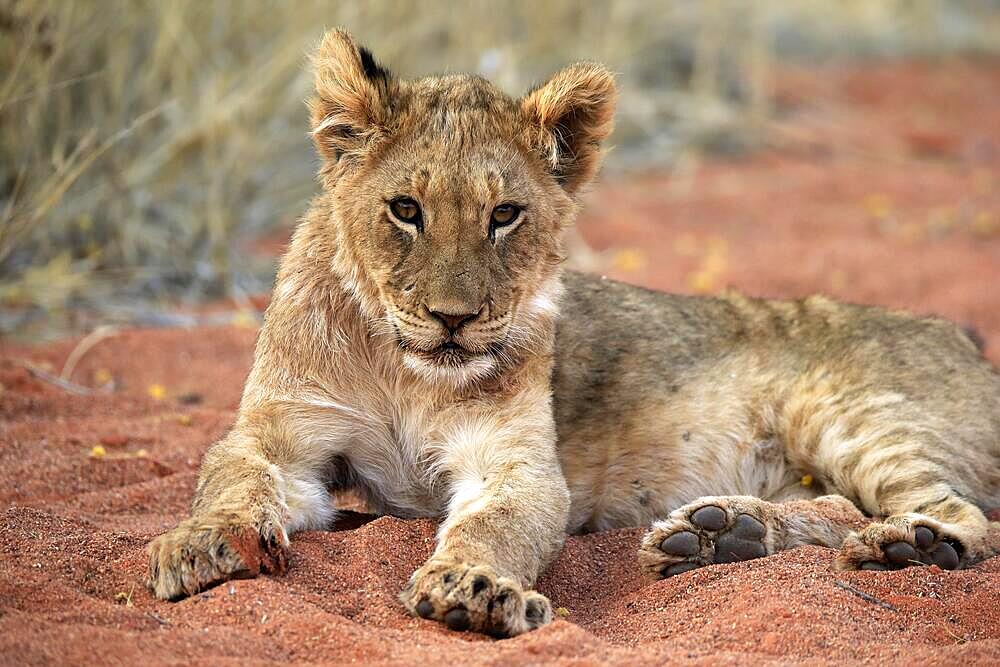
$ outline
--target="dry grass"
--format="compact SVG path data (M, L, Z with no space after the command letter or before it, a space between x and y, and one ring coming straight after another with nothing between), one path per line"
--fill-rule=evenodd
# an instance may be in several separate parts
M818 0L790 3L773 0L650 3L637 0L603 3L563 0L524 2L317 2L0 0L0 332L80 306L107 306L156 298L255 291L267 287L271 262L248 260L242 242L278 225L289 225L313 190L315 162L305 131L304 97L309 93L304 57L326 26L346 25L383 60L408 77L449 69L480 71L514 94L566 62L583 58L603 60L619 71L623 93L612 168L668 162L690 147L746 148L769 113L769 78L774 54L804 58L997 49L997 2Z

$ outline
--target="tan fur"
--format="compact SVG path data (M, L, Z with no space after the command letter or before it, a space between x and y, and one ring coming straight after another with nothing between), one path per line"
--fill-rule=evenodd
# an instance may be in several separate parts
M290 532L326 526L333 514L329 489L359 489L379 513L443 517L436 552L414 575L400 599L413 614L497 635L516 635L551 620L549 600L529 589L570 532L654 522L640 549L640 564L655 576L712 562L743 526L758 526L760 555L806 543L845 546L839 562L845 568L884 560L886 541L915 541L917 525L934 528L934 545L955 543L965 565L989 554L988 523L974 503L996 502L1000 483L1000 381L963 335L947 323L826 301L772 302L731 295L713 300L676 297L560 271L564 231L576 215L579 194L598 168L601 142L611 130L615 83L605 68L592 64L572 65L518 101L479 78L455 75L406 82L387 73L343 31L328 32L314 59L316 96L309 102L323 188L300 224L282 263L234 429L205 455L191 518L150 544L150 586L161 599L185 596L229 577L283 570ZM660 550L665 539L681 532L698 541L698 553L681 557ZM400 196L418 201L423 218L420 226L398 219L389 205ZM524 208L514 225L490 227L491 210L504 202ZM725 516L725 526L708 529L693 515L706 506ZM869 525L856 506L887 521Z

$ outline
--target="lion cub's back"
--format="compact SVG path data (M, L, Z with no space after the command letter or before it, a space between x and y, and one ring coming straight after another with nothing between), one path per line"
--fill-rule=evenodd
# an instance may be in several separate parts
M968 414L972 403L988 413L1000 433L1000 376L965 332L949 321L875 307L840 303L818 295L800 300L765 300L729 293L719 297L682 296L651 290L575 272L567 272L557 331L554 382L558 420L568 427L599 412L602 420L626 414L643 404L667 398L688 382L740 357L745 365L738 380L745 384L774 383L822 366L859 385L875 383L922 403L960 404L961 414Z

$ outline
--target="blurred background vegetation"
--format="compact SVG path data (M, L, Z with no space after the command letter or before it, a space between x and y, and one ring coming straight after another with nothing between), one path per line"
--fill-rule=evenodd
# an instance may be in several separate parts
M304 100L310 92L305 57L326 27L345 25L395 72L410 77L446 71L478 71L515 95L567 62L580 59L602 60L618 72L622 95L608 173L669 165L690 151L740 153L766 142L766 120L781 112L770 91L775 62L815 63L832 59L937 58L956 52L995 55L1000 51L1000 0L675 0L462 2L199 0L0 0L0 334L90 311L121 318L163 302L192 304L207 297L237 297L269 290L274 258L248 251L254 241L290 228L314 191L316 162L307 133Z

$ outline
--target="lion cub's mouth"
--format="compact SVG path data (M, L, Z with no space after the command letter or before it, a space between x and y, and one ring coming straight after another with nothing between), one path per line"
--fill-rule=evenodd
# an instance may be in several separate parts
M456 367L462 366L473 359L481 356L470 351L453 341L449 340L434 348L427 350L411 348L407 350L407 353L415 356L425 363L439 366Z
M442 382L455 387L459 387L482 378L495 371L497 362L494 356L488 352L482 353L471 351L452 341L447 341L434 348L422 349L404 345L403 361L407 367L432 382Z

